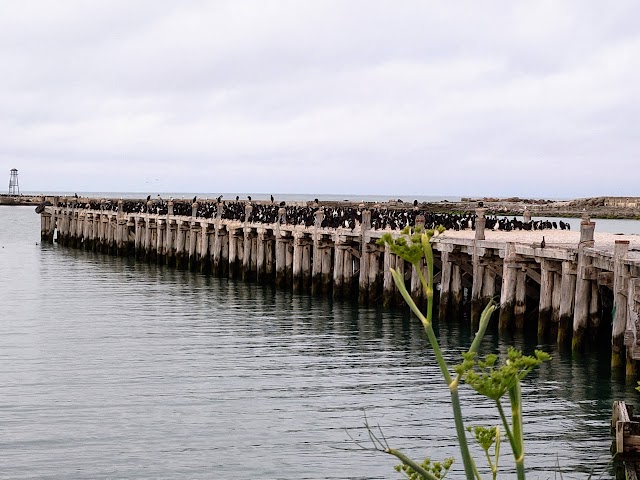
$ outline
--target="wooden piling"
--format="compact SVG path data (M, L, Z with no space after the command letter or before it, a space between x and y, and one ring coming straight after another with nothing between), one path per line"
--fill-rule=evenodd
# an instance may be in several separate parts
M499 325L499 329L504 330L513 326L517 278L517 268L515 264L515 244L508 241L505 245L505 254L504 259L500 302Z
M627 316L627 304L625 286L625 280L627 276L626 269L623 261L627 254L629 247L629 240L616 240L614 247L614 261L613 284L614 304L613 321L611 366L613 369L622 368L626 363L626 352L624 344L624 334L626 326Z
M449 251L441 251L441 261L442 267L440 281L439 317L440 321L444 321L448 316L448 312L451 295L451 281L453 265L449 260Z
M559 346L566 346L571 339L573 320L573 310L576 286L576 273L575 265L570 261L563 261L562 265L561 286L560 290L561 300L559 312L559 317L557 341Z
M390 269L396 269L396 256L391 253L389 245L385 243L384 250L383 283L383 304L386 308L392 303L394 295L395 285Z
M516 276L515 302L514 309L514 315L515 325L517 329L523 329L526 310L526 281L527 277L526 270L521 268L517 269Z
M538 327L538 337L541 341L548 334L552 319L553 303L554 279L552 263L545 259L542 259L540 265L541 272L539 306Z
M577 271L573 318L573 327L572 350L575 351L582 349L586 332L589 322L590 296L592 291L591 286L592 282L587 273L588 270L593 260L585 254L585 248L593 247L594 243L593 236L595 224L584 220L581 224L581 237L578 248Z

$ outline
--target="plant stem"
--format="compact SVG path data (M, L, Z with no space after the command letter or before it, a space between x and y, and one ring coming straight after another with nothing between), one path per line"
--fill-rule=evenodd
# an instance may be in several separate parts
M517 475L519 480L524 480L525 476L524 465L524 444L522 424L522 402L520 381L516 381L514 385L509 390L509 395L512 411L513 436L516 443L513 453L514 453Z
M465 473L467 480L472 480L475 478L479 478L475 463L470 453L465 431L464 425L458 392L458 377L456 381L452 382L449 386L456 429L460 449L465 470Z
M401 452L395 449L387 448L385 451L390 454L395 456L403 463L411 468L422 476L427 480L439 480L436 476L426 470Z

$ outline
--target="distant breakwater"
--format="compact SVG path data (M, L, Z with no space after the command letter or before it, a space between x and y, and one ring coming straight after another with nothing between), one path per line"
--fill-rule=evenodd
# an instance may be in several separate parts
M445 236L434 239L440 320L458 316L468 307L471 321L476 323L483 305L495 297L500 297L499 329L523 329L526 321L535 321L540 338L553 335L558 343L579 350L589 343L612 342L611 367L626 367L628 375L634 375L640 352L636 347L638 316L640 309L640 258L624 239L597 249L594 240L595 223L584 217L579 232L560 231L562 226L542 221L533 222L527 212L522 220L514 219L502 224L480 206L472 213L433 213L418 204L330 206L315 202L294 205L273 202L209 201L88 199L65 198L41 209L41 236L43 241L110 254L134 256L144 261L263 283L274 283L280 287L326 295L356 297L361 302L391 305L403 303L388 269L400 271L412 296L420 305L426 302L419 278L408 263L392 254L387 246L377 244L385 231L397 236L405 225L421 225L429 229L441 224L453 232L468 233L459 238ZM551 231L567 235L568 240L557 244L539 242L542 233ZM487 239L487 232L506 231L502 240Z

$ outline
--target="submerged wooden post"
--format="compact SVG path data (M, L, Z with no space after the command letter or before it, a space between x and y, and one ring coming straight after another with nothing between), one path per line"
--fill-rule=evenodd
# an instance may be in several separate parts
M572 261L562 261L561 293L561 301L560 305L559 318L557 342L559 346L564 346L568 344L572 334L573 314L573 308L575 296L576 282L576 271L575 266Z
M462 311L463 303L462 269L457 263L453 263L451 273L451 284L450 289L451 289L449 310L451 318L460 319Z
M237 227L235 228L231 227L229 230L229 239L228 262L229 268L228 272L229 278L237 278L240 270L242 259L241 260L240 249L243 247L242 242L239 241L242 234Z
M302 277L303 265L302 267L303 249L303 242L302 235L298 232L294 233L293 246L292 269L293 288L294 292L298 292L302 290L302 283L303 285Z
M494 299L496 286L496 278L497 274L489 266L485 266L484 271L484 276L482 286L482 305L485 306Z
M600 315L600 307L599 288L596 280L591 285L591 291L589 311L589 325L588 330L590 334L590 340L594 344L598 337L601 322Z
M561 276L562 269L562 263L558 263L559 266L557 270L552 273L553 277L552 307L552 323L556 329L558 328L560 316L560 309L562 298L562 288L561 290L562 282L561 283L562 275Z
M449 260L449 251L441 251L441 273L440 290L439 313L439 320L444 321L448 316L449 303L451 297L450 293L452 270L452 264Z
M335 259L333 271L333 293L334 297L338 297L342 296L343 292L344 266L345 251L348 247L345 245L336 243L334 246L334 257Z
M553 307L552 305L554 285L553 283L554 279L551 262L543 258L540 263L541 272L539 306L538 331L538 336L541 340L548 333L552 318L552 313Z
M640 323L640 314L636 300L637 293L640 293L640 278L628 278L626 295L627 301L627 317L625 330L626 360L626 368L625 370L626 376L631 378L635 381L637 374L637 362L634 354L638 344L640 343L638 337L638 326Z
M390 269L396 269L396 256L391 253L389 245L385 243L384 250L383 282L383 304L385 307L391 305L394 295L395 284Z
M254 230L249 227L249 219L253 210L253 206L250 204L245 205L245 210L243 234L243 245L242 268L242 279L245 280L252 278L252 264L251 260L255 253L252 248L254 244L253 240L256 234Z
M625 284L626 272L626 268L623 261L627 254L629 247L629 240L616 240L614 247L614 269L613 282L614 306L612 336L612 347L611 368L620 368L625 365L626 353L624 342L624 336L627 319L627 304Z
M257 228L257 241L256 264L256 278L259 283L264 283L267 277L266 272L266 228Z
M41 241L49 243L53 243L53 229L51 228L52 222L52 214L45 210L41 214Z
M285 240L279 232L276 237L276 247L275 264L276 282L276 286L281 287L286 284L286 252L287 244Z
M184 269L188 267L188 244L187 244L189 228L189 224L183 221L179 221L177 226L176 235L176 254L175 252L176 266L177 268Z
M343 277L342 294L347 297L351 295L353 290L354 274L354 264L357 259L354 254L353 248L351 245L347 244L344 250L343 263Z
M174 219L168 216L166 226L165 245L164 249L165 255L165 264L168 266L175 266L176 260L176 250L178 231L178 225Z
M485 239L485 229L486 221L484 208L476 208L475 235L472 257L472 268L473 276L472 281L471 304L471 323L473 326L478 325L481 313L484 307L482 293L485 266L481 264L481 259L484 253L484 249L479 246L479 242Z
M369 298L369 278L370 260L371 251L368 247L369 237L369 233L371 222L371 212L368 210L364 210L364 205L361 205L362 209L361 235L360 242L361 250L359 280L359 290L358 299L360 303L366 303Z
M515 245L512 241L505 244L505 253L503 265L503 271L500 304L499 325L499 329L502 330L509 328L513 325L517 278L517 270L514 264L516 256L515 249Z
M527 277L526 270L519 268L516 274L516 283L515 298L514 313L515 325L517 329L522 329L524 326L524 322L526 310L526 281Z
M200 236L200 223L191 220L189 227L189 240L188 255L189 269L192 271L196 271L198 268L197 262L198 256L197 248L198 244L198 240Z
M312 240L306 235L301 239L302 243L301 247L302 251L301 265L302 275L302 290L306 291L311 288L312 258Z
M586 256L584 249L589 248L594 246L594 235L595 223L585 221L581 221L581 236L578 248L578 260L576 284L575 303L573 321L573 329L572 350L576 351L582 348L589 321L589 316L591 288L592 281L587 277L587 269L591 265L592 261L591 257Z
M374 301L378 300L380 293L382 276L380 270L380 256L384 254L380 246L373 244L366 245L369 255L369 265L368 270L369 282L369 291L367 296L369 301ZM362 263L361 268L362 270Z
M209 228L210 224L204 220L200 222L201 235L199 252L198 259L201 272L206 273L210 272L210 262L211 256L209 252L210 248L210 232Z
M322 235L320 232L321 226L324 219L324 212L319 209L314 214L313 246L312 280L311 278L312 286L312 293L315 294L322 292L322 256L321 245Z

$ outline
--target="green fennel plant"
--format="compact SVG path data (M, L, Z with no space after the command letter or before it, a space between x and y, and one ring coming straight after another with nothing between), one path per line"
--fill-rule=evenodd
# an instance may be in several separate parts
M441 350L433 328L434 276L434 258L431 239L444 231L444 226L433 230L425 230L418 226L404 228L399 237L395 238L388 232L377 242L382 245L387 244L392 253L412 264L418 275L427 300L426 313L420 310L407 291L403 275L394 269L390 269L395 283L406 303L421 322L434 353L443 378L449 389L457 438L465 474L467 480L482 479L470 450L467 435L468 431L484 452L493 480L497 478L500 447L500 427L465 427L459 395L459 385L463 382L494 402L498 411L506 437L511 446L518 480L525 480L525 453L522 426L522 404L521 381L532 369L550 357L547 353L536 350L533 356L527 356L516 350L509 349L506 360L500 362L497 355L489 354L482 359L478 358L478 350L496 306L493 301L487 305L481 315L478 330L469 349L463 356L462 363L451 369L447 364ZM403 463L395 468L413 480L438 480L444 478L454 460L448 459L442 462L432 462L429 458L421 463L415 462L398 450L390 448L383 436L374 434L366 423L370 438L376 449L395 456ZM504 411L503 400L506 396L510 409L510 415ZM426 279L420 265L424 258L427 268Z

